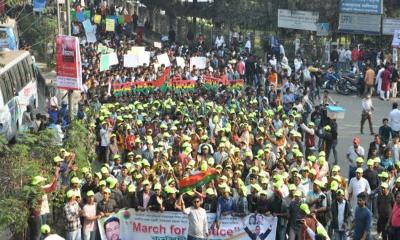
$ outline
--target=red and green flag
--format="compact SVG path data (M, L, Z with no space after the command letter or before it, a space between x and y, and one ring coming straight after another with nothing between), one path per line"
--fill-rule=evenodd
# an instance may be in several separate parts
M216 177L218 173L216 169L212 168L209 168L205 171L203 171L190 176L184 178L179 181L179 186L181 190L181 192L188 192L197 187L207 184Z

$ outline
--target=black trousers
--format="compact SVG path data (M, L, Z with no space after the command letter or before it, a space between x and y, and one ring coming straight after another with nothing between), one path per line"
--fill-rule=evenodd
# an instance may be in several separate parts
M40 235L41 221L41 217L39 216L30 216L28 220L29 235L29 239L32 240L40 240Z

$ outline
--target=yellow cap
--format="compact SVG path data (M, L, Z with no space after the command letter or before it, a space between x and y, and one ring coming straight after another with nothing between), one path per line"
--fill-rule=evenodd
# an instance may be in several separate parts
M91 190L87 192L87 196L90 197L90 196L94 196L94 192Z
M304 211L304 213L309 214L310 214L310 210L308 204L304 203L300 205L300 209Z
M44 234L49 234L51 229L50 230L50 226L46 224L45 224L43 225L42 225L40 229L41 229L41 233Z

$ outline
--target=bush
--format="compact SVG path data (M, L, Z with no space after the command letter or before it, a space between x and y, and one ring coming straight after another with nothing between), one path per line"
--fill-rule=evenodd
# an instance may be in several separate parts
M4 138L0 136L0 229L10 229L16 239L22 239L27 228L27 224L29 215L29 200L34 204L41 194L38 190L29 184L33 176L41 175L49 179L53 176L54 170L53 158L58 155L60 147L55 144L53 131L48 129L35 134L25 133L19 135L15 144L8 145ZM64 144L64 148L76 154L76 164L78 168L86 167L90 167L90 158L93 145L89 144L89 132L80 121L73 121L68 128L67 138ZM59 189L48 196L50 207L53 213L53 226L59 226L61 229L54 229L60 233L63 226L61 216L64 203L65 189ZM36 199L30 199L32 195ZM71 173L78 175L80 173Z

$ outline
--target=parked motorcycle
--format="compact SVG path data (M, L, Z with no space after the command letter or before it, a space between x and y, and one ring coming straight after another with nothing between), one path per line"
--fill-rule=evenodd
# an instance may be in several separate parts
M328 71L323 73L322 74L323 83L321 87L322 89L326 89L333 90L337 82L339 82L339 81L341 77L339 73L335 72L332 72Z
M335 86L335 91L340 94L345 95L354 94L358 94L360 95L362 91L363 81L363 76L364 75L360 74L355 75L350 73L351 74L344 74L337 82Z

